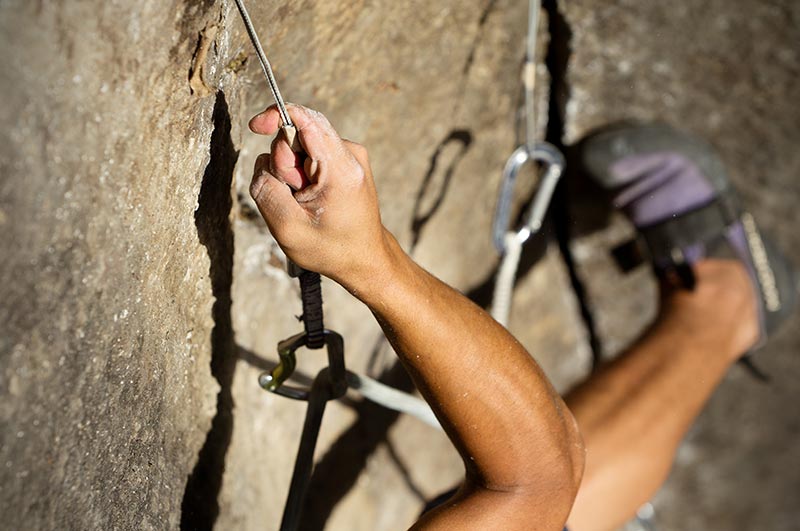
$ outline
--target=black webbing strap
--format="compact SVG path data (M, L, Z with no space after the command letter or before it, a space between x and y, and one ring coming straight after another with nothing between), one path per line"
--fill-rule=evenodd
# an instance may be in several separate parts
M673 249L682 249L698 243L706 243L724 233L725 229L737 221L741 212L738 200L732 191L722 193L707 204L684 214L680 214L648 227L642 227L640 231L646 243L653 258L658 262L670 259Z
M323 335L323 340L328 350L328 367L324 368L317 374L307 395L308 405L300 443L297 454L291 482L280 528L281 531L298 531L305 501L311 479L314 463L313 457L325 409L327 402L344 396L348 388L344 358L344 343L341 335L327 330Z
M321 287L321 279L319 274L311 271L303 270L299 275L299 279L301 290L301 296L303 313L300 319L303 321L307 338L306 346L310 349L318 349L323 347L325 343L324 334L323 311L323 307Z
M296 458L290 487L279 531L298 531L304 503L310 482L313 468L313 458L320 429L327 402L332 398L331 388L329 380L329 371L327 368L320 371L314 381L308 399L308 404L301 439Z

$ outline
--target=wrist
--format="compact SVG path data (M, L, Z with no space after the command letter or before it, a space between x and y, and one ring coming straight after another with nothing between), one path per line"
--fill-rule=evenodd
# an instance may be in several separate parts
M380 299L380 295L402 275L402 271L407 269L410 259L400 246L392 234L385 228L381 226L381 237L369 254L364 258L344 276L335 280L339 283L354 296L369 306L373 305Z

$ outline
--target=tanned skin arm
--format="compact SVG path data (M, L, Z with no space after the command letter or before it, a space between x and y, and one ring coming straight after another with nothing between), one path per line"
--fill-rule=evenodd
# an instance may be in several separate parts
M573 417L531 356L507 331L476 305L416 265L381 224L377 196L366 152L362 146L341 139L322 114L294 105L288 107L308 157L303 162L278 135L273 143L271 153L259 156L250 190L274 237L291 259L301 266L336 280L371 309L400 358L465 462L466 480L455 497L417 522L413 529L443 529L562 530L580 483L584 460L583 445ZM250 129L259 134L276 134L280 117L273 106L251 120Z

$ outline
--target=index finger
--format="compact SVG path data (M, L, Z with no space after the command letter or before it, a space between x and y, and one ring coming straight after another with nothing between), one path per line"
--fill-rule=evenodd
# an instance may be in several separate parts
M313 158L323 158L333 150L341 149L341 139L323 114L299 105L287 104L287 110L297 130L302 145L306 153ZM275 134L282 125L277 106L273 104L263 112L253 117L248 124L253 133L270 135Z

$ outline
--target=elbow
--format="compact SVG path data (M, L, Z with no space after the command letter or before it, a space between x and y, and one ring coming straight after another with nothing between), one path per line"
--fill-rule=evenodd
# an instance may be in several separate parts
M569 475L569 486L571 494L570 509L576 497L582 481L585 468L586 456L586 449L583 438L576 420L568 408L565 412L565 428L568 447L566 451L569 460L570 466L568 471Z
M555 462L551 469L551 474L547 481L544 491L549 492L547 505L544 511L538 511L538 515L547 514L546 520L552 525L543 526L542 529L562 529L571 512L579 491L583 477L586 458L586 451L582 435L572 414L565 407L561 433L556 446L559 450L554 454Z
M563 422L560 428L553 431L552 452L547 460L541 454L537 457L531 456L531 462L536 464L536 470L532 477L536 477L535 481L526 485L523 489L524 495L528 502L525 507L531 517L541 524L534 529L562 529L572 510L582 481L586 457L585 445L577 424L569 411L565 411Z
M583 439L576 421L570 411L564 407L562 414L560 429L555 429L551 447L553 451L547 467L539 467L540 473L540 478L544 483L539 483L538 488L553 493L550 497L550 509L565 521L571 510L582 482L586 458L586 451Z
M563 424L564 436L562 446L562 465L559 477L554 480L560 485L561 511L566 519L570 512L577 496L583 477L586 459L586 450L582 435L575 419L569 410L564 408Z

